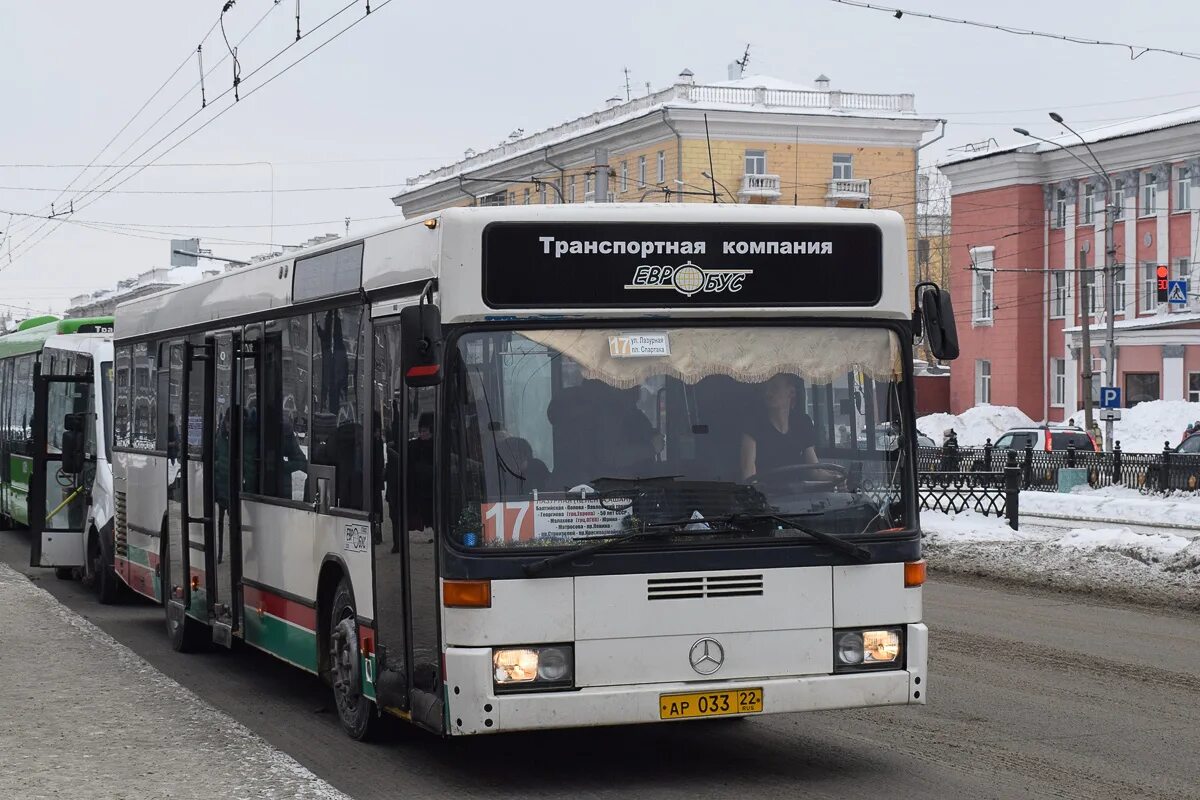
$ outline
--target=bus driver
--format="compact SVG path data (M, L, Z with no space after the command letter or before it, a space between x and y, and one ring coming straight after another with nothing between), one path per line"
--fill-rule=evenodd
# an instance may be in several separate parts
M752 420L742 435L740 460L742 480L746 480L798 463L816 464L818 460L814 448L817 439L815 426L807 414L792 415L797 392L793 376L779 372L762 384L763 413Z

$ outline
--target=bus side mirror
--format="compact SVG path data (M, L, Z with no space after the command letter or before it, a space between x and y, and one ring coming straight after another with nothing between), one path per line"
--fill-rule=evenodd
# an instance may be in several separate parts
M918 284L915 290L920 314L914 314L914 334L920 335L922 327L930 350L935 358L944 361L955 360L959 355L959 346L955 319L950 294L931 282L923 282Z
M65 415L62 439L61 469L64 474L77 475L83 472L86 459L85 414L76 412Z
M406 386L419 388L438 385L442 379L442 354L443 344L439 309L431 303L424 302L402 309L400 319L401 340L400 347L402 373Z

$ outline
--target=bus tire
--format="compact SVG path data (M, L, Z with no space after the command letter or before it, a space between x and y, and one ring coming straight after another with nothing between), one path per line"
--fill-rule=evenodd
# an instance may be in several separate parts
M89 541L89 561L88 565L93 588L100 603L104 605L116 604L119 596L120 586L115 571L111 547L107 546L103 534L98 534L93 531Z
M339 720L346 733L355 740L363 741L372 737L379 728L380 722L374 703L361 693L361 662L359 657L356 607L349 579L343 576L333 594L328 618L329 676Z

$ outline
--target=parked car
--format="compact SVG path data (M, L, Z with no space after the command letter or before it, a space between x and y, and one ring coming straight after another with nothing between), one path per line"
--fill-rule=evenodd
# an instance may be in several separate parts
M1173 449L1165 482L1160 478L1161 468L1156 465L1150 467L1147 471L1143 489L1149 491L1168 489L1186 491L1194 491L1200 488L1200 433L1194 433L1186 438Z
M1031 444L1034 450L1055 451L1065 451L1073 447L1077 451L1094 451L1098 449L1094 440L1087 432L1080 428L1070 426L1045 425L1041 426L1011 429L1000 436L994 444L994 448L1023 450Z

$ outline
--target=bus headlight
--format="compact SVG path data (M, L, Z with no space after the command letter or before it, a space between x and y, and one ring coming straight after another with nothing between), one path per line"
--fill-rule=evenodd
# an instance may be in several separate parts
M834 631L834 663L835 671L849 671L876 668L893 668L902 666L903 644L902 630L898 628Z
M564 645L497 649L493 651L493 678L497 689L533 689L570 687L573 683L573 648Z

